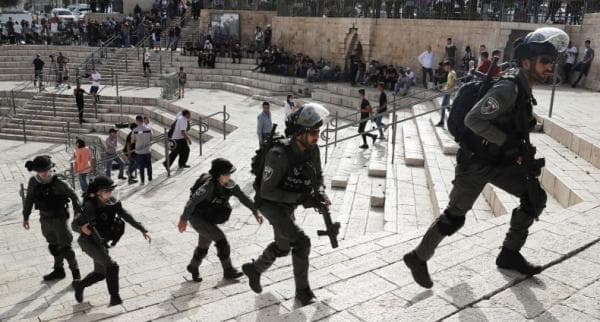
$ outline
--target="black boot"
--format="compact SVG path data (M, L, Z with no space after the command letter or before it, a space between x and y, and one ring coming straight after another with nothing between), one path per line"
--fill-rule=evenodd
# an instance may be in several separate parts
M304 306L308 305L315 302L316 297L310 288L311 287L307 287L307 288L296 290L295 298Z
M61 279L65 278L66 274L65 273L64 268L55 268L52 272L48 274L43 276L44 281L49 281Z
M92 285L104 279L106 276L96 272L92 272L85 277L85 278L81 280L77 280L73 281L73 285L75 296L76 301L79 303L83 302L83 296L84 288Z
M428 271L427 262L420 259L414 250L403 257L405 265L410 269L413 277L416 283L425 288L431 288L433 285L430 275Z
M72 269L71 271L73 279L73 282L81 279L81 277L80 270L78 269Z
M200 277L198 268L191 265L189 265L187 266L187 270L192 276L192 280L196 282L201 282L203 279Z
M232 267L228 267L223 270L223 278L226 279L237 279L244 275L245 274L241 272L236 268Z
M502 246L502 249L498 256L496 260L496 265L501 268L513 270L517 271L525 275L529 275L530 276L538 274L542 272L543 268L540 266L529 263L520 253L512 250Z
M262 291L262 287L260 283L260 275L261 275L256 269L253 262L251 263L247 263L243 265L242 266L242 270L244 274L248 277L249 281L249 285L252 290L256 293L261 293Z
M119 267L116 263L107 267L106 272L106 278L107 286L110 296L110 302L109 306L118 305L122 303L119 293Z

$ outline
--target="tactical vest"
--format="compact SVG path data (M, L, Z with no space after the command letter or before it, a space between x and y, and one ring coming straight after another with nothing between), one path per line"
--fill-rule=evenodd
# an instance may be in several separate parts
M533 109L532 98L528 93L528 89L523 87L516 78L507 78L507 81L513 81L517 86L517 98L513 107L510 112L500 116L490 122L500 130L507 134L517 134L518 137L524 139L529 137L530 122L533 118L532 109ZM503 162L502 157L505 151L519 147L504 145L500 147L475 134L471 131L466 131L462 146L471 152L475 158L495 163Z
M122 203L113 198L111 198L109 202L103 206L98 206L97 201L93 201L91 204L96 208L96 216L94 224L100 235L105 241L112 241L113 246L120 239L124 232L124 221L118 215L118 213L122 207Z
M305 166L305 162L309 162L311 154L305 159L298 156L290 157L292 153L286 153L288 164L288 169L286 173L283 177L278 186L282 190L291 192L300 193L309 193L312 189L312 182L310 174L305 173L308 171ZM292 148L286 145L285 149L290 149Z
M196 209L200 212L205 220L213 224L221 224L227 221L231 214L232 209L229 203L229 200L232 195L232 190L224 187L220 187L218 183L212 180L211 180L206 184L214 184L213 195L208 198L199 204Z
M58 185L59 179L54 175L49 183L43 184L35 181L36 185L33 194L34 207L42 212L68 216L67 206L69 201L65 190L59 188Z

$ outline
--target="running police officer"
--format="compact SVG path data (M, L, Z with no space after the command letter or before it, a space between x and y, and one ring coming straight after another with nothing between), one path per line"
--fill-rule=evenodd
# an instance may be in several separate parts
M124 232L124 221L128 223L141 232L146 240L151 241L151 237L143 225L135 220L129 212L122 207L121 202L112 197L112 192L116 186L111 178L104 176L99 176L91 183L84 195L83 212L72 221L72 229L80 234L78 242L83 252L90 256L94 263L94 270L80 281L74 282L75 298L80 304L83 300L83 294L84 288L102 280L106 278L107 287L110 295L110 306L117 305L122 303L119 293L119 266L111 257L108 252L108 241L113 247Z
M228 200L232 196L237 197L245 207L251 210L258 223L262 224L263 220L252 201L230 177L237 170L229 160L218 158L213 160L208 174L202 174L191 189L191 196L178 223L179 232L184 232L189 219L192 226L198 233L198 244L194 251L193 256L187 268L192 275L192 279L197 282L203 281L199 273L199 267L202 261L207 254L210 245L214 240L218 257L221 261L224 279L236 279L244 275L234 267L230 258L230 246L223 231L216 225L225 223L229 218L232 210Z
M404 256L405 264L409 267L416 282L423 287L429 288L433 286L426 263L433 255L436 248L445 236L450 236L459 230L465 222L465 214L472 206L485 185L490 183L520 198L520 204L512 213L509 229L505 237L502 248L496 260L497 267L515 270L526 275L534 275L542 272L542 267L530 263L519 253L528 235L529 228L545 207L546 196L537 179L542 166L537 167L536 175L526 174L523 167L526 154L523 152L525 145L531 152L535 149L529 145L529 130L535 123L532 113L533 98L531 90L532 86L542 82L552 75L554 66L559 53L565 50L569 40L567 34L557 28L545 27L529 33L515 49L515 58L519 67L497 82L466 115L464 123L469 130L460 145L453 187L449 197L449 203L444 211L430 227L415 250Z
M291 139L282 145L276 145L266 153L261 185L257 192L260 212L268 219L274 230L274 240L255 261L243 265L242 270L248 276L251 289L257 293L261 292L260 276L273 264L277 257L287 256L291 252L296 291L295 297L304 306L314 301L315 296L310 287L308 278L309 258L311 243L309 238L295 221L294 212L297 206L301 204L306 208L315 207L315 201L311 194L315 185L321 187L323 183L319 150L317 144L319 136L319 129L323 123L323 118L328 114L324 108L313 105L307 105L290 114L287 124L287 129L291 135ZM328 207L330 203L328 198L324 195ZM315 178L318 182L314 185L311 178Z
M71 245L73 239L72 232L68 229L67 220L69 216L68 205L70 198L75 213L81 212L80 202L74 191L64 182L50 172L54 165L48 155L36 156L32 161L27 161L25 165L28 171L35 171L36 175L32 176L29 181L26 195L24 199L23 218L23 227L28 231L30 227L29 219L33 206L40 211L40 221L42 233L47 240L49 250L54 259L54 270L42 278L47 281L65 278L65 273L62 260L66 259L75 281L80 279L80 273L74 252Z

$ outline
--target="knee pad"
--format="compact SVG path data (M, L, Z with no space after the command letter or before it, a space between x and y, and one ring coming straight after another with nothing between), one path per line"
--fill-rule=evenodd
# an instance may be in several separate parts
M453 216L445 212L439 217L437 221L437 226L440 233L445 236L450 236L457 232L464 224L465 220L465 216Z
M310 252L311 247L311 243L310 238L303 233L302 233L298 239L296 240L294 244L292 253L296 255L303 256L308 256Z
M58 257L61 253L61 248L59 245L55 244L49 244L48 248L51 255L56 257L57 255Z
M224 260L229 258L230 256L230 246L227 240L226 239L223 239L216 241L215 246L217 250L217 255L220 260Z
M274 257L284 257L288 255L290 251L290 249L284 250L279 249L276 244L277 243L273 242L269 244L267 248L276 256Z

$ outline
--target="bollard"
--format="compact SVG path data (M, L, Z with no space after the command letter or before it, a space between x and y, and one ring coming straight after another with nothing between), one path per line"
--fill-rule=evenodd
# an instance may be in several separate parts
M164 138L165 158L165 165L166 163L167 176L170 177L170 165L171 167L169 156L169 139L167 133L167 129L165 128L163 128L164 134Z
M223 108L223 137L225 141L226 139L226 114L226 105L224 105Z

